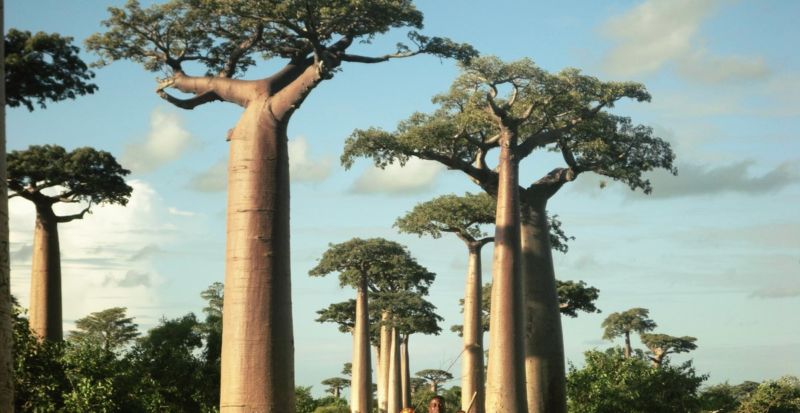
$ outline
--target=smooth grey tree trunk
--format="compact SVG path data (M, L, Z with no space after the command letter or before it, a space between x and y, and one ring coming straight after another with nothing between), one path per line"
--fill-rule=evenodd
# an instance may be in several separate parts
M356 303L356 316L354 334L351 386L351 403L350 408L352 413L371 413L372 395L371 368L368 317L367 279L363 275L357 292Z
M390 362L388 370L387 393L387 413L399 413L402 406L402 399L401 388L402 384L401 375L401 356L399 335L396 328L390 328Z
M564 350L561 320L553 263L548 222L546 212L546 199L538 199L530 194L523 194L521 206L521 237L522 259L525 291L525 311L526 317L525 340L526 344L525 363L527 390L527 404L529 413L566 413L566 387Z
M5 92L5 81L0 86L0 100L2 107L0 115L0 411L13 413L14 390L12 348L13 343L12 316L12 306L10 292L10 263L9 240L8 191L6 176L7 172L6 161L5 106L6 97ZM5 79L5 52L4 43L0 45L0 76ZM4 1L0 0L0 32L4 33Z
M50 205L36 205L36 218L33 244L29 315L30 328L39 338L50 341L59 341L63 339L62 316L60 252L57 220Z
M461 380L462 387L461 398L461 408L466 411L475 394L472 413L483 413L485 400L484 373L483 328L481 320L482 284L481 243L473 243L469 246L468 269L465 290L464 301L463 348Z

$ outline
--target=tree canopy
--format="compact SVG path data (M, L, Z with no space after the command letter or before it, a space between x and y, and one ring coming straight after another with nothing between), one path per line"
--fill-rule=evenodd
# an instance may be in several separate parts
M657 325L653 320L649 319L649 310L642 308L633 308L622 312L616 312L609 315L601 324L604 329L603 338L608 340L612 340L617 337L623 336L627 336L632 332L643 333L653 330Z
M34 111L34 104L45 109L47 100L55 102L68 99L73 99L80 95L92 94L97 90L97 86L88 82L95 77L79 56L79 48L72 44L72 37L63 37L55 33L50 34L42 32L33 33L12 28L5 34L5 69L6 105L13 107L24 106L30 111Z
M688 352L697 348L695 337L687 336L678 337L665 334L644 333L640 335L641 340L649 350L651 354L650 358L656 366L660 366L667 355Z
M121 167L110 153L87 147L79 148L69 152L62 147L55 145L34 145L23 151L11 151L8 155L8 187L14 192L13 196L20 196L36 203L52 204L58 202L74 203L79 202L89 202L89 207L93 204L115 204L126 205L132 189L123 179L130 172ZM80 214L66 218L79 218L84 215ZM47 194L47 189L55 194Z
M555 74L546 73L529 59L506 63L495 57L479 57L462 66L462 73L454 82L448 92L435 96L433 100L440 107L430 114L416 113L399 123L394 133L375 128L356 130L347 140L341 159L343 165L348 169L358 157L371 158L375 165L382 168L397 161L402 165L411 157L433 160L465 173L489 193L495 194L498 173L487 165L486 154L498 146L499 125L490 117L495 108L508 116L518 126L519 142L514 155L521 160L537 149L546 149L560 153L566 166L557 168L535 182L532 188L542 188L548 198L565 183L573 180L581 173L591 171L625 183L632 189L640 189L648 194L652 189L650 182L642 174L656 168L663 168L675 174L673 163L674 155L668 143L653 135L652 128L632 123L629 118L616 115L606 110L623 98L649 102L650 96L642 84L631 82L604 82L573 69L565 69Z
M421 293L427 293L429 285L433 282L435 275L420 265L410 254L407 248L398 243L380 238L364 239L355 238L351 240L337 244L331 244L316 266L309 271L310 276L323 276L334 272L339 273L340 287L349 286L357 288L360 278L366 276L368 291L375 292L417 291Z
M138 336L137 326L133 321L133 317L126 317L126 308L122 307L114 307L101 311L92 313L83 318L76 320L76 329L70 333L69 339L77 342L90 343L101 347L104 351L111 352L118 350L126 345Z

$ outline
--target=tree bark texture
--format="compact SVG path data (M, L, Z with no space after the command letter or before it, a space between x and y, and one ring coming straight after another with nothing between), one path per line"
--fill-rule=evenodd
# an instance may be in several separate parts
M352 413L371 413L372 391L370 360L370 350L368 316L367 282L366 277L362 276L356 299L356 317L355 321L353 354L351 384L351 403L350 408Z
M249 103L240 121L230 135L230 154L228 172L227 237L221 373L220 413L257 412L282 413L294 411L294 346L293 342L289 245L289 176L286 128L288 120L279 121L271 115L268 99L261 98Z
M546 198L538 199L526 193L521 204L521 245L523 257L523 282L525 294L525 363L527 394L528 413L566 413L566 391L565 362L562 327L554 270L548 223L546 212Z
M519 190L518 183L518 161L515 156L516 137L506 129L501 134L500 141L499 172L494 255L493 260L493 280L490 323L490 341L486 395L486 411L494 413L523 413L526 409L526 403L524 365L524 341L523 289L521 272L520 225Z
M468 269L466 281L464 300L464 313L462 371L461 383L462 387L461 398L461 407L465 412L475 394L472 413L483 413L485 397L484 376L483 329L481 320L482 284L481 244L472 243L469 247Z
M391 356L391 329L385 324L388 322L390 315L388 311L384 311L381 315L382 324L380 330L380 349L378 355L377 378L377 392L378 409L380 413L386 412L388 408L388 393L389 371Z
M387 383L387 413L399 413L402 406L401 383L401 365L400 367L401 357L399 335L396 328L390 328L390 362L388 370L389 379Z
M5 111L5 81L0 86L0 102L3 102L0 117L0 411L13 413L13 402L14 396L12 346L13 342L12 323L12 306L10 292L10 264L9 239L8 191L6 178L7 174L6 159ZM5 57L4 42L0 46L0 74L5 80L5 69L4 65ZM4 33L4 1L0 0L0 32Z
M632 353L632 348L630 338L630 332L625 332L624 337L625 337L624 352L624 357L626 358L630 358Z
M50 205L44 205L36 204L36 219L34 232L30 297L29 320L31 329L39 338L50 341L58 341L63 339L60 252L57 219Z
M409 356L409 348L408 350L410 334L401 338L400 349L401 347L401 358L400 362L401 370L401 388L402 408L407 408L412 407L411 396L410 371Z

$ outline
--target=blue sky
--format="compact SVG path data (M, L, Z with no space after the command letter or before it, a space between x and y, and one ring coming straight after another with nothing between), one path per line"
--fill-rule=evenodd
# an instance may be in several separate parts
M549 204L574 240L567 255L555 255L557 277L584 281L602 290L597 305L604 313L563 320L567 357L579 366L583 351L611 345L600 340L602 319L609 313L635 307L649 308L660 333L697 336L699 348L691 354L700 373L710 373L710 382L758 380L799 373L800 322L800 185L800 59L796 52L800 3L788 1L571 1L555 3L521 1L427 1L417 3L425 14L426 34L445 35L507 60L530 57L550 72L573 66L606 80L643 81L653 96L652 103L619 104L614 110L653 127L676 151L679 176L653 173L654 193L646 197L613 183L600 190L600 177L585 175L560 192ZM65 329L70 329L75 319L110 306L126 306L143 328L153 327L160 318L201 311L200 292L210 283L223 280L226 135L242 109L221 102L186 111L169 106L154 93L156 76L132 63L120 62L96 71L97 94L50 105L44 110L8 109L8 150L35 144L57 144L70 148L88 145L111 152L134 173L129 177L136 192L127 208L107 207L61 228L64 281ZM289 131L292 172L292 260L297 383L321 390L320 380L336 375L351 355L351 339L331 326L314 323L316 309L354 296L352 291L339 289L335 279L311 279L306 274L329 244L357 237L384 237L405 243L421 263L438 274L430 298L445 318L442 336L411 338L412 372L427 368L450 368L458 378L460 340L448 327L461 322L458 305L466 266L466 250L455 237L433 240L397 234L391 227L396 217L436 195L479 190L461 175L421 161L379 172L363 161L347 172L337 163L344 139L356 128L378 126L389 129L416 110L431 110L430 96L446 89L457 73L454 63L424 56L377 65L347 65L334 79L319 86L294 116ZM7 0L5 27L72 35L78 43L99 29L110 1ZM21 200L12 200L12 291L25 306L28 297L33 210ZM523 165L523 182L535 180L555 165L551 157L535 155ZM382 55L403 38L403 32L392 32L362 50ZM266 77L276 66L267 62L248 71L246 78Z

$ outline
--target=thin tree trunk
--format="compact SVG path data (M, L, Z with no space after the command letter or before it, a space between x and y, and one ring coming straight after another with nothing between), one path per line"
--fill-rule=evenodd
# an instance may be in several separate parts
M499 175L496 220L495 245L493 265L493 281L491 305L490 340L486 395L486 411L493 413L521 413L526 410L525 377L524 372L523 297L521 273L520 220L518 177L518 163L513 152L516 145L516 137L505 129L500 139Z
M390 328L390 362L388 370L387 393L387 413L399 413L402 407L401 386L401 370L400 366L401 356L399 336L396 328Z
M407 335L402 337L400 346L401 350L401 387L402 407L405 408L412 407L411 396L410 371L409 356L409 348L408 350L410 335Z
M631 357L632 352L632 348L630 338L630 332L627 332L624 334L625 338L624 353L624 357L627 358Z
M483 325L481 321L482 283L481 244L472 242L469 246L469 260L464 299L464 319L463 336L464 350L462 358L462 376L461 409L466 410L472 399L473 395L476 395L472 413L483 413L485 397L484 380Z
M377 379L377 390L378 408L380 413L386 412L388 408L388 393L389 371L391 356L391 330L386 324L390 315L388 311L383 311L381 315L381 320L382 324L380 330L380 350L378 354Z
M564 350L560 311L555 278L546 208L546 199L537 199L530 194L525 194L521 207L521 245L523 257L523 268L525 292L525 311L526 317L525 340L526 344L525 363L527 390L527 405L529 413L566 413L566 387Z
M351 384L351 402L350 407L352 413L371 413L372 392L370 360L370 350L368 316L367 282L366 277L362 276L357 294L356 303L356 317L355 321Z
M10 292L9 222L8 215L8 191L6 177L6 147L5 124L5 81L0 86L0 104L2 112L0 116L0 411L13 413L13 398L14 400L12 346L13 342L12 327L12 306ZM0 46L0 76L5 79L5 69L4 65L5 57L4 42ZM0 32L4 33L4 1L0 0Z
M61 279L60 252L57 220L50 205L36 205L36 219L34 233L29 316L30 326L32 330L39 338L51 341L63 340L62 322Z
M292 321L289 246L289 182L286 125L288 119L278 123L270 113L267 99L260 99L250 103L230 137L230 158L228 170L227 241L226 256L225 297L223 317L220 408L221 413L248 412L284 413L294 411L294 353Z

